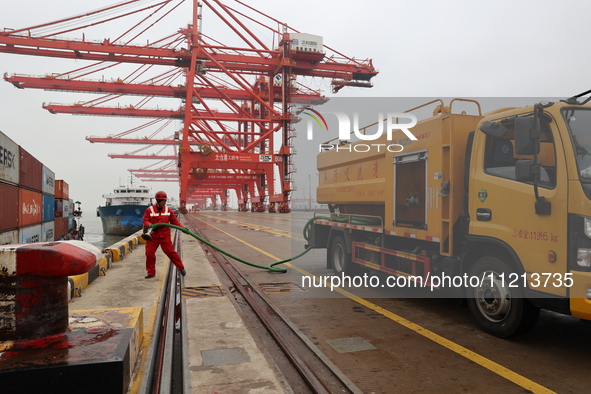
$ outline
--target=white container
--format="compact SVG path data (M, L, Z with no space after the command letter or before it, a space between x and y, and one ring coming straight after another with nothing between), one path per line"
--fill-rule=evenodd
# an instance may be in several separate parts
M0 233L0 245L4 245L15 244L19 243L19 230L11 230L13 231L8 231Z
M4 134L0 131L0 181L18 185L20 178L20 153L18 145Z
M42 186L42 190L45 194L53 196L55 195L55 173L43 165L42 170L43 175Z
M72 200L65 200L64 198L63 203L63 216L61 216L65 218L70 216L69 215L73 213L73 207Z
M297 51L320 52L324 52L323 47L323 38L324 37L305 33L290 33L290 39L292 40L291 49Z
M32 226L19 229L19 235L20 243L31 243L40 242L41 238L41 224Z
M51 222L46 222L41 224L41 242L51 242L55 241L55 230L54 221L49 221Z

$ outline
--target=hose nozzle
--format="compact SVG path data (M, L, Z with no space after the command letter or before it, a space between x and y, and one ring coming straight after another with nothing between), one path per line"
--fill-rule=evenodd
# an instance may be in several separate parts
M154 228L150 227L147 232L144 233L140 236L146 241L152 241L152 238L151 234Z

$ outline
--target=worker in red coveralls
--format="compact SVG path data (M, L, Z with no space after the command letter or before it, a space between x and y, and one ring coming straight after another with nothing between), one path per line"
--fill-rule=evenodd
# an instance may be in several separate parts
M156 271L155 262L156 264L156 251L160 245L164 253L169 257L171 261L180 271L183 276L186 274L185 268L178 253L174 250L171 238L170 227L166 226L160 226L153 229L151 236L151 240L147 241L145 250L146 260L147 279L155 277ZM150 225L158 223L169 223L180 227L184 227L170 208L166 206L167 197L166 193L162 191L158 191L155 196L156 203L146 209L143 219L143 229L144 235L148 230Z

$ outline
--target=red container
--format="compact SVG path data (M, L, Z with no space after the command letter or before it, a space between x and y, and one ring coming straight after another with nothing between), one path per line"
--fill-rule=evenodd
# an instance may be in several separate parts
M69 218L66 217L61 219L62 221L62 225L64 229L64 237L69 231Z
M11 229L16 229L19 224L19 188L15 186L4 183L0 183L0 232Z
M26 188L41 192L43 183L43 164L21 147L20 148L20 186Z
M69 199L69 185L63 180L56 180L55 185L55 198L58 199Z
M55 209L54 210L54 214L55 218L62 217L63 217L63 199L58 199L57 197L54 201L55 206L54 204Z
M54 221L54 238L56 241L58 240L66 234L68 230L67 227L67 221L64 221L63 218L56 218Z
M19 190L19 227L23 227L42 223L42 209L43 205L42 198L42 194L37 192L36 192L21 188Z
M70 218L62 218L63 222L62 226L64 226L64 235L66 235L70 229Z

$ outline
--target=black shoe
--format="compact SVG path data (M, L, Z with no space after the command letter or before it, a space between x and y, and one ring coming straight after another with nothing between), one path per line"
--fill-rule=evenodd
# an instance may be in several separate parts
M155 277L155 275L149 275L145 276L145 279L149 279Z
M186 271L187 270L183 269L181 270L180 271L181 275L184 276L186 275Z

